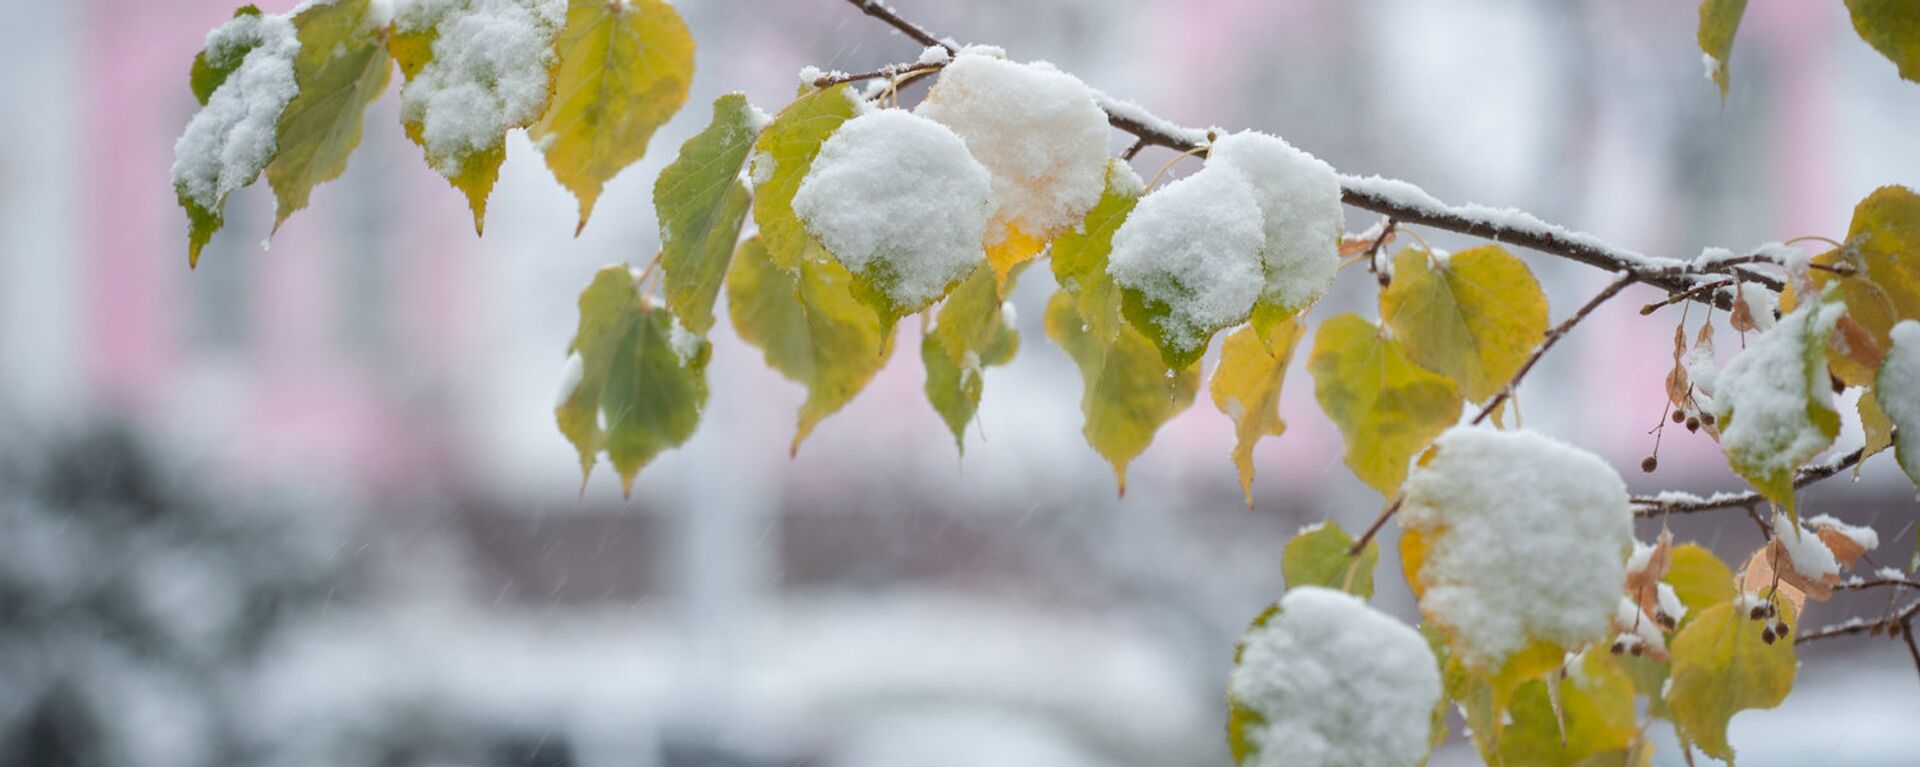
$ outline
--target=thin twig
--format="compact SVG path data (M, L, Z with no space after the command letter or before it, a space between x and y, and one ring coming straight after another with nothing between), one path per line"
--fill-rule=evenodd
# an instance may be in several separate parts
M916 63L890 64L867 72L851 73L838 72L822 75L811 82L812 87L823 89L840 84L880 78L890 78L936 71L946 66L947 62Z
M1632 498L1636 516L1641 518L1674 513L1690 513L1752 505L1767 500L1757 491L1750 490L1736 493L1719 493L1709 497L1687 496L1665 498L1658 496L1636 496ZM1864 458L1864 446L1843 456L1800 469L1794 478L1794 489L1798 489L1841 472L1857 464Z
M1673 294L1662 300L1644 305L1640 310L1641 316L1650 315L1655 311L1666 306L1694 299L1698 294L1718 290L1735 284L1736 280L1729 278L1714 282L1701 284L1680 293Z
M1368 543L1372 541L1383 527L1386 522L1397 513L1404 503L1405 497L1404 494L1395 497L1393 501L1363 533L1349 549L1349 556L1356 555L1362 551Z
M1833 590L1860 590L1891 586L1897 588L1909 588L1920 589L1920 581L1905 578L1893 577L1851 581L1844 581L1834 586Z
M1485 407L1470 422L1476 425L1484 421L1508 399L1522 380L1547 351L1596 308L1637 280L1630 272L1620 272L1608 286L1590 299L1559 325L1550 330L1525 361L1513 377Z
M1402 224L1416 224L1513 245L1591 265L1612 272L1630 271L1636 280L1673 293L1684 292L1696 285L1703 273L1688 261L1649 258L1608 244L1598 239L1525 216L1518 217L1476 206L1449 206L1420 194L1417 198L1388 189L1376 182L1345 175L1341 180L1343 203L1397 219ZM1204 148L1207 132L1176 125L1110 98L1097 97L1112 126L1136 137L1136 145L1161 146L1184 152ZM860 10L925 46L939 45L954 53L956 49L919 25L905 19L880 0L846 0ZM1785 282L1771 275L1742 269L1740 280L1759 284L1779 293ZM1718 292L1693 299L1731 309L1733 297Z
M1796 645L1818 640L1865 633L1874 633L1878 630L1884 630L1895 625L1900 625L1904 631L1916 615L1920 615L1920 600L1907 605L1896 613L1876 621L1868 621L1857 618L1848 622L1827 626L1811 632L1801 634L1795 641Z

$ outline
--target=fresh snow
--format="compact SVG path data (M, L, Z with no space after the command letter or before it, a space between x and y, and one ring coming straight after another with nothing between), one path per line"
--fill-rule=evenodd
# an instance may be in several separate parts
M460 174L464 158L498 145L508 130L535 122L549 101L553 39L566 20L567 0L410 0L396 9L396 26L401 33L435 29L431 58L416 76L401 88L400 101L403 118L419 123L428 161L441 174L450 177Z
M576 351L569 354L563 366L555 404L556 408L563 406L571 399L581 383L584 375L584 360Z
M1810 332L1824 338L1844 311L1844 305L1814 301L1780 319L1774 328L1758 336L1715 377L1714 412L1724 451L1738 465L1745 465L1764 472L1791 471L1826 447L1832 439L1808 420L1808 401L1831 402L1831 390L1824 365L1808 365L1804 359L1805 339Z
M1210 148L1207 163L1241 171L1253 188L1264 221L1265 245L1262 255L1267 271L1265 298L1282 306L1300 308L1318 298L1333 281L1339 264L1339 238L1345 227L1340 181L1332 166L1274 136L1256 132L1243 132L1217 139Z
M952 59L952 54L944 45L927 46L916 59L915 64L922 66L932 66L948 64Z
M1814 531L1830 530L1851 540L1862 549L1869 551L1877 549L1879 542L1878 532L1869 527L1851 525L1827 514L1822 514L1806 520L1806 527Z
M240 64L213 93L176 142L172 178L178 192L203 208L217 211L227 194L254 181L277 151L277 126L283 111L298 93L293 60L301 47L290 15L240 15L208 34L205 49L207 60L220 62L249 47Z
M1651 617L1646 615L1639 605L1632 599L1622 596L1617 599L1612 618L1612 627L1616 633L1615 641L1619 642L1624 649L1631 650L1636 647L1643 648L1643 653L1659 658L1666 656L1666 647L1662 633Z
M1781 544L1789 559L1793 570L1811 580L1817 581L1829 576L1838 577L1839 566L1831 550L1814 532L1795 525L1785 513L1776 513L1773 518L1772 537Z
M1107 118L1084 83L1044 62L1016 63L970 48L962 50L945 68L916 113L950 127L964 142L975 158L991 172L994 209L987 245L999 244L1010 226L1042 240L1076 225L1098 201L1104 188L1109 159Z
M1262 717L1247 733L1258 754L1242 764L1246 767L1315 767L1343 765L1418 766L1428 757L1431 715L1442 691L1436 661L1420 633L1345 593L1310 585L1289 590L1273 615L1247 633L1229 681L1229 698Z
M1210 332L1245 320L1265 286L1260 254L1265 239L1258 199L1245 175L1230 167L1210 166L1147 195L1114 233L1108 271L1118 284L1140 292L1146 300L1166 303L1170 313L1156 320L1174 346L1188 350L1204 344Z
M1920 424L1920 323L1913 320L1902 320L1890 330L1891 344L1877 376L1875 396L1883 411L1894 424ZM1914 445L1910 438L1901 437L1896 433L1897 458L1903 467L1910 466L1919 456L1909 455L1907 451Z
M853 272L878 274L875 281L897 305L923 307L984 259L982 245L991 208L989 172L969 154L963 141L948 127L900 109L875 110L843 123L824 143L793 198L793 210L822 245Z
M1676 590L1669 584L1661 581L1657 586L1657 601L1660 611L1673 620L1677 621L1685 616L1687 609L1684 603L1678 598Z
M1739 298L1747 307L1756 329L1764 333L1774 327L1776 321L1775 314L1778 304L1778 295L1764 286L1753 282L1741 282L1740 287Z
M1461 642L1463 660L1477 667L1494 668L1535 637L1569 648L1605 636L1626 578L1625 562L1632 547L1632 517L1624 482L1605 461L1583 450L1531 432L1464 426L1451 429L1434 442L1431 456L1409 474L1401 517L1407 529L1420 532L1429 549L1419 576L1422 610Z

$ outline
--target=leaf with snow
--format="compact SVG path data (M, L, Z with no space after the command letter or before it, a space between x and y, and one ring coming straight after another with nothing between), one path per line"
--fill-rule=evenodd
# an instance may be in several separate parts
M228 194L255 181L278 153L278 127L285 109L299 93L294 60L301 46L297 31L286 15L267 15L250 5L240 8L230 21L208 34L206 47L196 56L189 78L195 95L202 105L175 144L175 159L170 173L178 200L188 216L189 264L195 266L203 248L224 224L222 213Z
M1807 527L1817 535L1820 542L1828 548L1840 568L1852 568L1866 552L1876 549L1879 541L1877 532L1869 527L1849 525L1833 517L1823 514L1807 520Z
M1057 291L1046 306L1046 334L1075 361L1084 384L1081 406L1085 421L1082 431L1089 444L1113 465L1119 492L1125 494L1127 465L1147 448L1158 428L1191 405L1199 384L1197 365L1173 373L1164 366L1152 342L1132 328L1122 324L1113 339L1101 339L1081 319L1069 291Z
M991 209L989 172L970 156L965 143L946 126L897 108L871 111L844 122L824 142L792 199L792 209L812 236L854 274L855 295L874 309L889 331L899 317L918 312L946 294L985 259L981 244Z
M1632 515L1624 482L1606 461L1581 449L1532 432L1461 425L1439 437L1407 479L1401 511L1403 565L1424 614L1446 631L1455 656L1473 670L1501 669L1542 642L1562 653L1607 636L1627 576L1625 561L1632 548Z
M1722 447L1731 466L1767 498L1794 516L1794 477L1799 468L1829 446L1839 431L1840 416L1833 406L1827 358L1827 337L1845 307L1835 300L1822 300L1797 308L1741 351L1717 377L1713 407Z
M1920 82L1920 8L1908 0L1846 0L1855 29L1860 37L1895 64L1901 77L1911 81Z
M984 367L1008 364L1018 351L1019 336L1011 320L1011 306L1003 303L996 284L995 274L991 266L983 263L953 291L939 309L933 330L922 339L922 358L926 370L925 391L932 405L953 434L958 448L964 451L964 431L975 415L983 388Z
M1378 327L1355 314L1342 314L1325 321L1317 332L1307 365L1314 381L1316 399L1346 439L1345 461L1362 480L1385 496L1393 497L1405 476L1410 459L1459 419L1461 400L1452 380L1412 363L1400 341L1386 337Z
M752 198L739 176L761 126L760 112L740 93L730 93L715 99L710 125L684 143L677 158L663 170L656 181L653 196L661 234L661 260L667 304L688 328L703 335L713 326L713 306L725 276Z
M599 271L579 299L579 325L570 350L578 358L555 414L562 432L579 451L584 480L589 475L598 455L603 449L621 477L624 491L630 494L635 475L661 451L684 443L696 429L708 394L704 370L712 349L706 341L686 330L670 312L639 295L632 272L627 266L609 266Z
M779 112L761 133L755 143L751 164L751 180L754 186L753 216L768 255L777 263L793 263L813 240L792 208L794 196L805 178L824 141L846 121L861 113L866 108L845 84L803 94Z
M305 6L293 19L301 47L293 62L299 92L281 115L278 125L278 153L264 171L277 197L276 229L293 213L307 206L313 187L337 178L345 171L348 159L361 140L366 109L387 87L394 64L385 44L386 26L370 0L341 0Z
M947 126L964 141L967 149L991 174L993 207L983 241L1003 296L1014 267L1037 256L1049 240L1076 225L1100 199L1108 166L1108 120L1088 88L1076 78L1044 62L1022 63L1009 61L977 50L964 50L946 66L915 113Z
M1488 763L1545 767L1575 767L1591 757L1629 749L1639 733L1633 681L1616 658L1599 649L1591 649L1569 663L1565 673L1530 681L1517 688L1507 712L1512 719L1500 729L1496 753ZM1557 688L1550 696L1549 685Z
M1889 438L1894 446L1897 462L1911 481L1920 487L1920 321L1903 320L1890 331L1892 345L1877 375L1874 389L1871 393L1891 431ZM1873 446L1874 431L1869 430L1869 447ZM1863 395L1863 422L1867 413Z
M885 364L892 345L872 312L852 297L850 273L816 245L783 259L765 245L762 236L753 236L741 243L727 275L727 294L733 326L743 340L761 349L767 364L808 389L791 447L795 453L818 422L847 404Z
M1545 335L1549 326L1547 299L1527 265L1497 245L1484 245L1442 257L1420 248L1405 248L1395 256L1392 281L1380 298L1383 323L1401 340L1414 362L1453 379L1468 400L1481 403L1502 389Z
M1825 269L1810 271L1817 290L1837 283L1850 320L1865 329L1880 350L1891 345L1890 329L1901 320L1920 320L1920 195L1905 186L1890 185L1878 188L1855 207L1845 246L1814 257L1815 264L1851 267L1851 274L1836 274ZM1853 359L1841 345L1835 345L1828 354L1834 375L1853 387L1871 385L1876 371ZM1784 308L1792 308L1792 302L1812 297L1793 294L1782 298Z
M554 84L555 101L529 130L530 137L543 150L549 170L579 199L580 229L584 227L606 182L642 157L652 134L685 104L694 70L695 44L678 12L665 0L571 0L564 25L555 42L558 63Z
M1747 4L1747 0L1703 0L1699 8L1699 24L1697 34L1697 42L1702 51L1707 75L1718 86L1721 98L1724 103L1729 85L1728 63L1736 35Z
M1121 290L1107 272L1113 234L1136 207L1144 184L1125 161L1115 160L1110 163L1105 189L1099 201L1087 214L1081 225L1059 236L1052 245L1050 261L1056 282L1072 295L1077 312L1090 333L1103 342L1114 340L1124 323L1121 307Z
M408 137L424 149L428 164L467 196L478 233L483 230L487 200L505 158L505 137L509 130L533 125L546 110L553 92L554 42L567 14L567 0L420 0L397 8L389 47L406 80L400 91L401 116Z
M1424 763L1430 752L1431 713L1441 698L1441 682L1435 659L1419 632L1371 608L1350 594L1314 586L1295 587L1254 622L1237 648L1228 688L1228 740L1236 763L1242 767L1331 767L1363 764L1378 767L1413 767Z
M1234 332L1223 341L1221 357L1209 385L1214 406L1235 423L1236 442L1232 455L1249 509L1253 506L1254 448L1263 437L1281 435L1285 430L1285 423L1278 412L1282 384L1296 345L1305 328L1298 323L1288 319L1264 331L1250 325Z
M1706 609L1676 634L1672 643L1671 687L1667 698L1681 734L1708 755L1731 763L1735 750L1727 743L1726 730L1730 719L1741 710L1773 708L1784 700L1791 688L1796 668L1793 641L1764 642L1762 638L1763 623L1749 620L1746 607L1729 601ZM1793 607L1777 599L1773 601L1780 619L1791 625L1796 621Z
M1184 368L1203 355L1214 332L1245 321L1263 290L1264 274L1261 258L1264 234L1257 196L1244 175L1231 167L1211 165L1145 196L1114 234L1107 271L1123 289L1123 311L1130 323L1153 341L1169 368Z
M1255 324L1265 334L1277 322L1305 311L1331 285L1340 262L1340 241L1344 228L1344 208L1338 175L1331 166L1275 136L1248 131L1217 138L1210 146L1206 164L1240 171L1252 189L1261 214L1263 231L1262 262L1267 279L1253 314Z
M1379 557L1378 541L1370 541L1358 554L1350 553L1355 540L1335 523L1327 521L1301 529L1284 547L1281 560L1283 577L1289 589L1305 586L1316 586L1340 590L1367 601L1374 593L1374 573Z

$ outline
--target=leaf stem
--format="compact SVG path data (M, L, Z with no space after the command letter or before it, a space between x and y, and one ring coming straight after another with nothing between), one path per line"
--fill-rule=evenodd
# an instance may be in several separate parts
M1551 329L1510 380L1490 402L1469 422L1476 425L1484 421L1504 403L1543 355L1575 326L1600 305L1618 294L1637 279L1631 272L1620 272L1608 286L1590 299L1559 325Z

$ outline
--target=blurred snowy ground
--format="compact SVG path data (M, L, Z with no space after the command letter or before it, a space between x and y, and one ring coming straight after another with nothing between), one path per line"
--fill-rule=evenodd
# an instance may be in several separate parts
M1278 549L1296 527L1327 517L1355 529L1381 505L1340 463L1340 442L1296 368L1282 405L1290 430L1258 451L1257 512L1243 508L1227 457L1231 428L1203 402L1164 429L1115 499L1110 469L1081 441L1077 373L1039 326L1049 275L1031 269L1016 295L1024 354L992 373L964 462L922 396L919 366L905 353L790 459L786 449L800 396L723 325L716 332L712 403L699 435L646 470L629 502L603 468L584 489L549 411L579 288L602 263L646 261L657 245L650 182L723 91L743 89L763 108L782 104L803 64L855 70L913 58L917 49L834 0L679 1L701 47L693 98L641 162L611 184L588 231L571 238L575 207L522 137L514 137L485 240L472 239L465 207L400 135L391 95L375 107L353 166L261 250L272 203L261 187L234 196L224 231L197 272L184 270L182 220L165 181L173 140L193 108L185 67L207 31L232 12L228 0L0 0L0 90L33 110L0 131L0 680L0 763L28 765L935 765L1225 765L1222 689L1235 638L1280 588ZM1044 59L1183 123L1273 130L1348 172L1401 176L1448 200L1514 205L1648 253L1676 256L1809 234L1842 235L1853 202L1881 183L1919 184L1920 92L1854 36L1840 4L1755 3L1741 35L1725 107L1700 73L1690 4L1669 2L1093 0L952 3L900 0L902 10L940 32ZM1920 680L1898 643L1849 638L1805 651L1796 692L1781 709L1737 716L1732 731L1744 765L1910 764L1903 724L1920 712ZM1527 425L1592 448L1629 470L1650 447L1673 312L1641 318L1632 295L1602 311L1539 369L1519 397ZM1836 479L1806 495L1810 506L1883 532L1882 564L1904 563L1913 543L1913 492L1885 458L1850 486ZM1628 472L1636 489L1737 487L1709 442L1672 433L1653 477ZM1737 558L1758 540L1736 512L1675 521L1676 532ZM1561 309L1605 279L1582 266L1528 256ZM1371 311L1372 286L1348 276L1316 312ZM1388 556L1377 604L1411 619L1413 604ZM1880 609L1858 598L1813 609L1812 624ZM1473 764L1473 752L1455 741L1434 763ZM1148 151L1138 164L1150 176L1169 156Z

